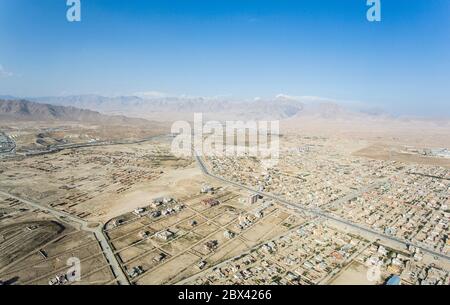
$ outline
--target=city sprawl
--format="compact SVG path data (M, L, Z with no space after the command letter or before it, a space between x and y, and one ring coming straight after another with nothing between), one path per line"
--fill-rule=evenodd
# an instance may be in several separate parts
M70 125L63 128L11 128L3 133L4 150L0 164L0 277L3 283L64 285L89 284L193 284L201 285L248 284L316 285L321 284L357 284L448 285L450 280L450 252L449 229L450 159L404 145L385 144L389 149L383 154L372 153L381 144L347 137L287 133L281 136L279 158L272 166L266 166L265 160L251 155L237 156L197 155L181 158L171 152L172 137L148 131L123 135L125 139L109 138L95 127ZM81 267L80 278L74 282L67 274L67 259L77 258ZM46 146L35 146L45 140Z

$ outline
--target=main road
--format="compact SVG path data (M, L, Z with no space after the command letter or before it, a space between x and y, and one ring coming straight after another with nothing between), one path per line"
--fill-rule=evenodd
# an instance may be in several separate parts
M283 198L267 193L265 193L247 186L210 173L203 161L203 159L194 150L195 157L200 169L205 175L227 184L232 185L237 187L276 201L296 211L305 212L348 227L360 231L364 232L370 235L404 245L404 246L411 245L419 249L436 257L439 257L450 262L450 257L444 254L420 245L392 236L385 234L341 218L317 208L310 208L306 207L301 204L297 204L290 202ZM378 182L378 183L370 185L348 195L343 198L339 199L339 202L345 200L352 199L369 190L383 182ZM336 200L334 204L339 203Z
M16 196L5 192L0 190L0 194L14 199L18 200L23 203L33 207L47 212L58 218L62 221L70 223L75 223L79 225L81 230L93 233L98 241L102 249L104 255L110 265L114 275L120 285L129 285L129 282L114 254L111 248L103 231L103 227L99 225L95 227L89 227L89 222L65 212L56 209L51 207L47 206L25 199Z
M106 141L96 142L61 144L53 146L46 150L29 151L22 153L17 153L17 155L22 155L26 157L41 155L59 152L66 149L76 149L90 147L114 146L119 145L125 145L138 144L146 142L165 137L169 137L171 135L162 134L160 135L151 136L137 140L125 140L123 139Z

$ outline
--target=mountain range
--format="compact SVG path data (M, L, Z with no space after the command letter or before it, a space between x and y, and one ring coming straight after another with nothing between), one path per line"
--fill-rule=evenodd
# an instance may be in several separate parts
M329 119L348 118L358 116L374 116L385 115L377 112L369 113L345 107L333 101L316 98L298 98L282 95L266 99L257 98L250 100L241 100L229 98L187 97L175 97L123 96L109 97L97 95L74 95L70 96L28 98L32 101L54 105L69 106L97 111L104 114L129 116L161 121L192 120L194 112L201 112L205 118L223 121L228 120L278 120L301 116L316 116Z
M442 125L448 125L450 121L446 119L419 118L415 117L394 117L382 111L348 105L328 99L316 97L296 97L280 94L272 98L257 98L249 100L242 100L230 98L170 96L140 96L136 95L111 97L91 94L92 95L84 95L33 97L25 99L16 99L11 96L3 96L0 116L19 119L32 118L42 120L50 119L84 121L113 122L117 124L132 123L144 123L148 120L163 122L172 122L178 120L184 120L191 121L195 112L202 113L205 120L280 120L295 121L318 120L350 122L388 122L392 121L411 122L432 122Z
M13 121L51 121L82 122L109 125L133 125L148 124L148 120L137 118L132 118L118 115L114 116L105 115L95 111L83 109L71 106L64 106L38 103L22 99L0 99L0 119L3 121L15 120Z

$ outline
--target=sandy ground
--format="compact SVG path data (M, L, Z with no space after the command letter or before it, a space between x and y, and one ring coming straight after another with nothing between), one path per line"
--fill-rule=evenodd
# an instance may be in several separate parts
M330 119L307 117L294 117L280 122L280 134L303 134L339 137L343 138L362 139L393 144L406 144L415 146L450 147L450 125L446 120L445 122L408 119L398 120L385 118L369 119L354 118L338 119Z
M145 206L150 204L152 199L163 196L167 196L177 198L183 197L190 194L199 192L202 183L205 179L200 170L195 167L191 168L172 170L164 174L157 180L146 183L120 195L113 194L111 195L106 194L92 200L91 204L98 207L97 209L100 215L91 220L109 221L108 220L126 213L130 212L139 207Z
M358 156L375 159L382 160L390 160L402 162L406 163L410 163L426 165L439 166L450 168L450 158L444 158L427 156L423 156L418 154L414 154L402 153L399 150L402 148L397 146L378 143L376 143L360 150L354 152L353 155Z
M330 284L333 285L374 285L378 283L372 282L368 280L367 275L367 267L357 262L352 262L348 267L348 268L341 272L338 277L333 280Z

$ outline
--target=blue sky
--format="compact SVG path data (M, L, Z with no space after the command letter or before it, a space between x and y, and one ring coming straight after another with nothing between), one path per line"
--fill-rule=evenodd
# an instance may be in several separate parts
M203 0L82 0L82 21L78 23L66 22L66 0L0 0L0 93L21 96L36 96L95 93L109 95L124 95L148 91L159 91L177 95L213 96L224 95L238 98L269 97L281 93L299 96L319 96L345 101L359 101L400 114L431 115L450 115L450 0L382 0L382 20L378 24L366 21L366 0Z

